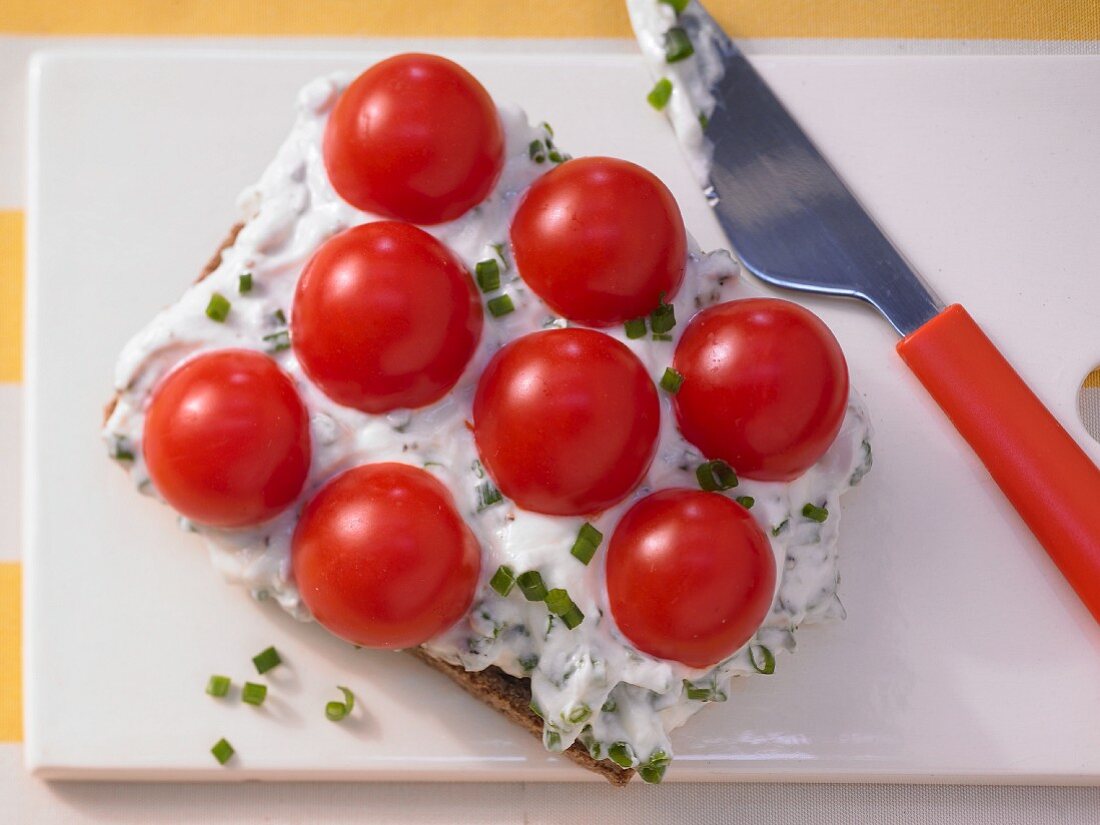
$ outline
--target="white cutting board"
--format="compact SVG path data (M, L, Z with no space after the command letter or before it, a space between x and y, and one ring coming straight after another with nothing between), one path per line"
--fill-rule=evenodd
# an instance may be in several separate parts
M403 655L358 651L220 582L195 536L182 533L168 509L138 495L105 455L96 435L116 353L129 335L190 282L232 222L234 196L260 174L290 125L295 91L305 80L333 68L360 68L379 56L370 52L311 55L164 52L118 54L88 52L43 58L34 64L28 242L26 533L26 761L46 777L173 779L427 779L566 780L591 778L418 662ZM781 657L774 677L738 680L727 703L706 709L673 737L678 755L668 780L863 779L1100 782L1100 630L1065 585L964 445L897 360L890 326L859 305L811 301L839 336L876 427L874 470L844 504L842 596L848 621L802 631L797 655ZM894 57L760 57L762 72L906 254L946 298L962 300L1095 459L1100 453L1075 416L1074 399L1079 380L1100 360L1100 58ZM650 167L674 189L691 229L707 248L723 242L664 122L643 101L651 82L633 53L543 53L517 45L518 56L451 50L501 100L513 100L552 123L568 152L617 154ZM264 709L213 700L202 692L209 673L254 678L249 657L271 643L285 655ZM337 726L322 717L338 683L360 696L362 717ZM219 769L207 749L223 735L238 749L234 764Z

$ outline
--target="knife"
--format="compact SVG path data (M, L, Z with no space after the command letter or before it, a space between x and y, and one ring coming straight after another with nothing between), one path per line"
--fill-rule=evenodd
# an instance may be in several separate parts
M676 24L691 38L711 42L725 65L722 77L711 89L717 106L702 128L714 147L709 187L704 191L741 262L754 275L772 286L859 299L875 307L902 336L896 351L982 461L990 474L1094 617L1100 623L1100 470L1030 389L961 305L944 306L887 238L733 42L698 2L692 2Z

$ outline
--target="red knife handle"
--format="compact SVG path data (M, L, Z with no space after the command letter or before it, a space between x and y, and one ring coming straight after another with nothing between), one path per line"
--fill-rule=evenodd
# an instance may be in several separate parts
M897 351L971 447L1096 620L1100 623L1100 470L1034 394L961 305L953 305L898 342Z

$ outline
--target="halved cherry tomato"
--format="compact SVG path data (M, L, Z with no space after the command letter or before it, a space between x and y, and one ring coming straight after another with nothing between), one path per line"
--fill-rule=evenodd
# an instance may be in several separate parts
M511 226L511 239L517 267L525 282L556 312L569 319L594 326L606 326L647 315L658 306L662 295L670 300L681 286L686 264L686 232L678 205L668 188L653 174L634 163L607 157L589 157L567 161L535 181L521 201Z
M417 646L449 628L463 616L472 601L480 570L480 548L473 533L455 510L453 499L445 487L428 472L405 464L382 463L358 466L332 479L315 495L304 510L292 539L292 568L301 596L319 623L338 636L360 646L397 649Z
M640 650L659 658L678 661L696 668L708 667L732 655L752 637L769 611L774 595L776 576L775 561L767 538L745 509L721 494L687 489L666 489L643 498L624 515L611 538L606 563L606 580L610 609L621 632Z
M625 345L600 332L570 327L533 333L512 341L495 355L482 375L474 401L474 434L482 461L501 491L524 509L555 515L576 515L598 512L620 501L634 489L647 472L655 451L661 415L654 385L640 361Z
M242 527L258 524L276 515L298 498L310 467L311 447L307 412L293 383L269 357L253 350L231 349L210 352L191 358L164 377L154 389L145 415L143 455L155 489L170 505L192 521L216 527Z
M799 476L820 459L837 435L843 419L849 392L848 372L843 352L827 326L812 313L793 303L768 297L727 302L702 310L691 320L678 344L672 364L685 378L673 401L681 432L709 458L724 460L745 477L771 481L788 481Z
M323 148L326 169L336 191L355 207L381 216L422 224L435 224L455 219L486 198L504 168L504 136L497 110L486 90L467 70L442 57L424 54L403 54L381 61L362 73L337 100L326 126Z
M388 220L356 226L327 240L308 263L299 279L292 308L291 329L293 350L308 375L326 395L338 403L372 413L425 406L443 397L457 382L478 344L483 324L482 306L472 279L459 260L439 240L411 225Z

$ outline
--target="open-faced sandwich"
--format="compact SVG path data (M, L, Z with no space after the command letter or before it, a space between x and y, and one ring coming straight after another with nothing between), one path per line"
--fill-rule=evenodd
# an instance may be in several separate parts
M531 125L518 107L496 105L474 76L441 56L405 54L381 61L356 78L334 74L302 89L294 128L258 182L241 196L241 218L198 281L131 340L120 356L103 434L139 490L164 500L209 545L214 563L229 578L358 646L409 650L541 737L544 743L621 784L637 771L645 781L660 782L673 755L670 732L709 703L725 700L730 677L771 672L798 625L843 613L836 596L839 498L870 466L867 419L850 391L845 359L832 333L808 310L752 291L728 252L703 253L687 233L678 206L663 182L633 162L605 157L569 158L548 124Z

